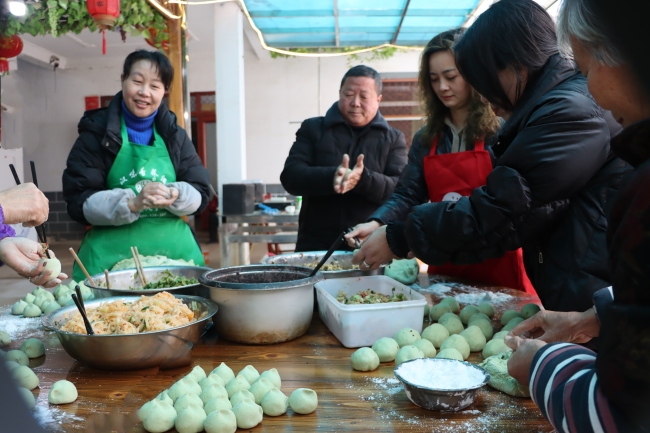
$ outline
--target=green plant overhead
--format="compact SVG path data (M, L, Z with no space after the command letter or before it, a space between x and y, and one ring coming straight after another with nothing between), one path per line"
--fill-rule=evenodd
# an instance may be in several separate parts
M28 11L24 17L16 17L10 14L0 15L0 35L9 36L16 34L29 34L33 36L50 34L55 37L69 32L80 34L86 28L93 32L100 30L95 24L87 9L86 2L82 0L42 0L38 2L26 1ZM116 22L114 28L123 32L127 32L134 36L141 35L146 38L150 37L148 29L152 28L157 30L155 36L155 44L160 47L161 42L168 39L166 19L145 0L121 0L121 13Z
M396 47L386 47L359 54L347 54L348 62L362 60L368 62L382 60L386 60L392 57L397 51L403 51ZM319 47L313 48L289 48L288 51L299 53L344 53L356 51L364 47ZM271 51L271 58L291 58L292 56Z

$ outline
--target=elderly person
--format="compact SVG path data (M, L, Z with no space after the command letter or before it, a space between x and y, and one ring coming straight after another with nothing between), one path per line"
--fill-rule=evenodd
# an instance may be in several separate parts
M69 215L76 221L92 227L85 237L78 253L80 259L91 275L110 269L118 262L131 256L130 246L136 246L143 256L161 255L173 259L192 260L197 265L204 265L202 252L190 228L180 217L201 212L207 206L209 193L209 176L185 130L178 126L174 113L170 112L162 100L171 84L174 72L169 60L161 52L137 50L126 57L121 78L122 90L116 94L107 108L86 112L79 124L79 136L68 157L67 166L63 174L63 192ZM73 278L78 281L84 279L84 274L75 262Z
M67 276L64 272L57 276L52 276L50 271L44 271L46 261L40 262L46 255L43 250L43 246L37 242L24 237L16 236L16 231L9 224L21 224L25 227L32 227L40 225L47 220L49 209L48 198L32 183L26 183L0 191L0 265L5 264L22 276L29 279L32 284L49 288L59 285ZM54 257L54 253L50 249L50 257Z
M316 117L305 120L298 131L281 175L282 186L291 194L303 197L296 251L327 250L344 230L366 220L393 192L407 159L407 151L403 133L389 126L378 109L381 98L382 84L380 76L374 69L361 65L349 69L341 81L338 102L333 104L324 117ZM350 161L355 161L353 168Z
M650 321L650 195L647 190L650 179L650 100L639 84L636 76L607 37L609 33L602 16L597 15L590 0L564 0L559 16L558 31L561 46L566 51L571 51L582 73L586 76L590 92L602 107L609 110L625 129L611 141L612 149L634 167L634 171L627 177L614 201L608 229L608 249L613 288L599 291L594 298L595 308L582 313L560 313L544 311L521 323L507 336L506 343L515 349L508 365L510 374L524 384L530 384L532 397L542 412L559 432L626 432L647 431L650 420ZM598 354L573 343L583 343L596 336L600 339Z

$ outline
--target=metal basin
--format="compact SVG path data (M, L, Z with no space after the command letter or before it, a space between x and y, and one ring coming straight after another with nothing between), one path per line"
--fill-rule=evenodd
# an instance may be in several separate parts
M363 271L355 267L351 262L354 253L347 251L335 251L325 265L331 264L340 266L343 269L330 271L324 270L320 271L325 279L354 277L376 275L383 275L386 264L382 265L378 269L370 271ZM315 251L311 252L288 253L264 258L262 264L276 264L300 266L305 266L313 268L319 263L327 251Z
M299 337L307 331L312 319L314 299L314 284L322 279L320 273L313 277L308 277L313 269L295 266L271 265L251 265L225 268L205 273L200 279L200 283L210 288L210 298L219 305L219 313L214 320L218 334L227 340L249 344L272 344L291 340Z
M473 403L479 389L488 383L490 379L490 375L482 368L468 362L455 360L438 358L428 359L424 358L403 362L394 369L395 376L403 383L406 394L410 401L418 406L429 410L446 411L460 411ZM433 366L442 365L448 363L459 363L464 365L469 369L476 369L482 376L482 380L480 380L474 385L460 389L437 389L415 384L404 378L400 373L400 369L404 366L411 363L423 363L425 362Z
M42 320L43 327L56 333L65 351L73 358L81 363L98 369L115 370L131 370L155 367L166 368L174 368L191 364L191 350L198 341L210 320L217 312L217 306L210 300L196 296L176 295L180 300L193 310L199 319L188 324L161 331L121 335L93 335L79 334L60 330L61 326L67 321L66 314L78 312L75 305L64 307L44 316ZM120 296L98 300L86 301L85 305L87 309L98 307L100 304L117 300L136 301L140 296Z
M96 298L102 298L118 296L148 296L153 295L159 292L166 291L174 295L179 294L209 298L209 290L199 283L171 288L152 289L144 290L141 289L142 285L137 273L136 269L125 269L127 270L113 271L109 272L109 277L111 289L106 288L106 279L104 273L93 275L92 278L95 282L96 286L91 285L87 278L83 283L91 290ZM182 276L198 280L206 272L211 270L211 268L194 266L165 266L161 267L149 267L142 269L148 282L156 281L162 276L161 272L169 270L174 276Z

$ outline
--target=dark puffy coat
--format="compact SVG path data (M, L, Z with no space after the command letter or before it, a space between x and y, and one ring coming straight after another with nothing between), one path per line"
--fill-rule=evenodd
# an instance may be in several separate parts
M605 314L600 316L599 350L596 363L596 368L601 388L610 401L625 412L632 421L647 428L650 422L650 345L650 256L650 137L650 119L630 126L612 140L612 149L634 167L634 171L626 178L613 203L607 236L610 268L614 301L605 308Z
M430 264L439 265L449 261L458 264L478 263L489 257L500 257L507 251L523 247L525 268L545 308L560 311L583 311L590 308L593 292L610 285L606 248L607 211L625 173L630 167L609 152L610 130L605 114L588 92L585 80L572 63L556 54L529 82L516 108L497 136L492 149L498 159L494 169L487 178L487 184L455 203L436 203L417 206L407 219L404 230L409 247L417 257ZM392 249L400 227L388 225L387 237ZM612 123L612 133L620 130Z
M393 192L407 159L406 143L403 133L391 127L379 112L368 126L356 134L345 121L335 103L328 111L325 117L316 117L305 120L298 131L281 175L281 183L289 193L303 198L299 221L299 231L296 251L327 250L344 230L366 220ZM344 154L349 154L351 169L360 153L364 155L364 173L354 189L342 195L333 191L334 172L341 163Z
M93 194L107 189L106 178L122 145L121 130L121 110L122 92L119 92L112 100L108 107L86 112L78 124L79 135L68 157L67 166L63 174L63 193L69 215L74 220L83 224L90 225L83 215L83 203ZM202 212L207 207L209 194L209 175L198 155L193 144L184 129L178 126L175 115L162 103L155 118L155 126L165 143L176 172L177 181L187 182L200 192L202 198L201 205L195 214Z

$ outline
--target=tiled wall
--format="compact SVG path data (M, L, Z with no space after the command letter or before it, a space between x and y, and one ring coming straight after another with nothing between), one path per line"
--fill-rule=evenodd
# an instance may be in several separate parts
M63 192L44 192L49 201L49 207L50 211L46 228L47 232L48 240L81 240L85 234L86 228L85 226L76 222L71 219L66 210L66 204L63 198Z

